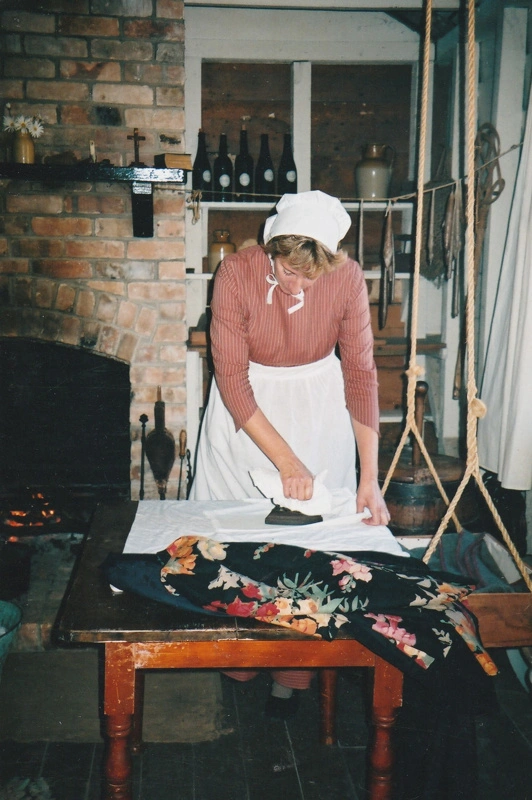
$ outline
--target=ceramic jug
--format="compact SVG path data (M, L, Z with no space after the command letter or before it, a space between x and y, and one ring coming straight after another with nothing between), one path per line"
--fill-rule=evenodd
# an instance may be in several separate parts
M227 230L215 230L213 236L213 241L209 247L209 255L208 259L209 265L209 272L214 273L218 265L225 257L227 255L235 252L236 248L234 244L230 240L230 232Z
M26 131L17 131L14 136L13 149L13 159L15 163L28 164L33 164L35 160L35 150L34 141L30 133Z
M355 182L356 196L360 198L374 200L386 198L389 196L389 190L395 153L394 148L389 145L385 145L370 143L364 148L363 157L355 166Z

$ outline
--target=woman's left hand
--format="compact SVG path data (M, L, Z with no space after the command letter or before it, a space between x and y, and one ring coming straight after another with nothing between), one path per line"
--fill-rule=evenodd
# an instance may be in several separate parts
M368 525L388 525L390 521L390 515L377 480L365 480L361 478L359 486L357 488L357 511L361 512L367 507L371 514L371 518L364 519L363 522Z
M388 525L390 516L383 497L378 480L379 469L378 464L378 435L376 431L352 418L352 422L355 433L360 462L360 480L357 489L357 511L362 513L366 507L371 512L371 518L363 520L367 525Z

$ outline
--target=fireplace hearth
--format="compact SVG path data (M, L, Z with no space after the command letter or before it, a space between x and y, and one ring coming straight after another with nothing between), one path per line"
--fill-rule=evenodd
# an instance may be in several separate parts
M37 529L53 529L62 523L62 513L56 508L57 504L52 502L42 491L28 489L25 496L5 501L0 508L0 521L3 527L11 528L15 534L18 530Z
M128 364L77 348L47 342L3 338L0 342L0 523L0 535L20 537L55 532L82 533L86 531L93 509L99 501L130 498L130 439L129 416L131 393Z
M100 492L96 497L94 490L83 493L70 489L28 488L17 493L7 492L0 492L0 538L17 539L63 533L86 533L96 503L104 498Z

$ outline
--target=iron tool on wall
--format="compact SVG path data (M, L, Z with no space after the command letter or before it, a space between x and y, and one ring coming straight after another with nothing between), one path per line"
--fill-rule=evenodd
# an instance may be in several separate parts
M154 406L154 414L155 426L153 430L149 432L145 439L145 452L152 470L161 501L165 499L168 478L175 460L175 441L173 435L165 426L165 405L161 398L161 388L157 387L157 400Z

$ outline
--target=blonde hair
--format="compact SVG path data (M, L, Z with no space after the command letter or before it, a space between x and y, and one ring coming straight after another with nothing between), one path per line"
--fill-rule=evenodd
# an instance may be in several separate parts
M280 235L269 240L267 244L263 245L264 252L273 259L280 258L286 261L291 268L300 272L309 278L314 278L323 273L330 273L346 262L347 254L341 250L333 254L328 248L314 239L297 235Z

